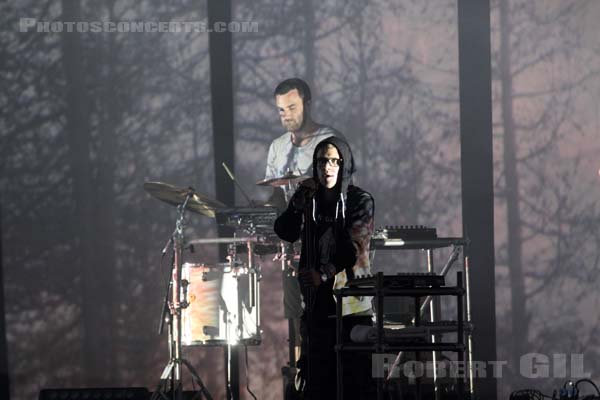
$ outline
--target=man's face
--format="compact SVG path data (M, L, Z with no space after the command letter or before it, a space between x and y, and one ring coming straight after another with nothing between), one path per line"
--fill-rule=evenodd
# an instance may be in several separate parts
M294 89L282 95L276 95L276 104L283 127L290 132L296 132L302 128L304 121L304 114L305 110L304 108L303 99L301 98L297 89Z
M342 161L339 153L336 147L332 145L327 145L327 147L321 148L317 154L317 173L320 184L331 190L337 184L339 171Z

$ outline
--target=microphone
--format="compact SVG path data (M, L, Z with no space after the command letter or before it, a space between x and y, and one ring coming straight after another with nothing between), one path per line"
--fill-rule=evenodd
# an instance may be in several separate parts
M299 189L303 190L305 198L309 203L315 195L318 188L318 186L314 178L310 178L303 181L299 184Z
M297 211L301 211L305 210L312 201L317 189L317 186L313 179L311 178L300 183L295 193L292 198L293 206Z

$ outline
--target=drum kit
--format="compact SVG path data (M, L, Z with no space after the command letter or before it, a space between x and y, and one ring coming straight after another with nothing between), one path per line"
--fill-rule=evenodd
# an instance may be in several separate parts
M182 354L182 346L224 346L227 350L227 360L230 360L231 346L240 345L257 345L261 343L260 315L260 266L254 256L280 252L283 247L273 231L273 225L278 211L272 206L250 207L228 207L223 203L197 192L192 187L184 188L160 182L146 182L143 189L153 197L178 208L178 215L173 232L162 252L163 256L172 251L172 266L169 285L164 296L163 309L159 331L161 334L165 322L168 328L169 362L165 367L152 399L181 399L183 391L182 378L182 367L186 367L205 399L213 399L198 374ZM221 226L233 228L244 236L223 237L187 240L184 236L185 215L187 211L214 219ZM183 250L193 245L213 244L228 245L227 262L213 264L184 262ZM291 187L309 177L290 174L279 178L260 181L256 185L278 187L284 186ZM228 399L231 392L229 375L227 381ZM240 255L245 252L244 262Z

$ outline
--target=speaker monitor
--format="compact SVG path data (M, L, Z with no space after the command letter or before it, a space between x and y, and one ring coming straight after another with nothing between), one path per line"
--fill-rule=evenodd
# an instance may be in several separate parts
M149 391L146 388L136 387L130 388L93 388L45 389L41 390L39 394L38 400L148 400L150 395Z

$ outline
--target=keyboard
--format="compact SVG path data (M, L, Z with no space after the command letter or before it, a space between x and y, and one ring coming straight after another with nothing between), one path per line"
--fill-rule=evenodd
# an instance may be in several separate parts
M409 273L398 273L394 275L385 275L383 278L383 286L386 288L414 288L431 287L438 288L445 285L445 281L444 276L426 272L413 272ZM375 288L377 284L377 276L368 276L364 277L358 277L349 281L348 284L349 287Z

